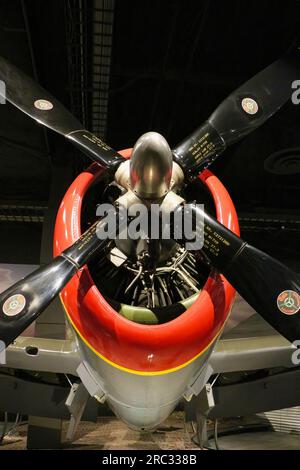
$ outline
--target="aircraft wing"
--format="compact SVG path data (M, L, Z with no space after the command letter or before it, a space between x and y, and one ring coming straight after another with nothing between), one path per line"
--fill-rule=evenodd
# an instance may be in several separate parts
M229 372L247 370L252 370L275 367L293 367L292 359L292 355L296 348L286 339L282 336L259 315L239 296L238 296L229 318L219 341L210 359L210 364L214 372Z

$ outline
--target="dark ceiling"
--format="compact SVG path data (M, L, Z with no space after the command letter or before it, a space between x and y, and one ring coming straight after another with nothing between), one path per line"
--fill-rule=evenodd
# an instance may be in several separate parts
M205 120L218 104L234 89L277 58L288 48L299 34L300 2L296 0L275 1L205 0L53 0L46 2L38 0L0 0L0 53L38 81L78 116L90 130L104 135L109 144L118 149L132 146L141 133L151 130L160 131L173 146ZM5 214L36 215L42 217L47 206L55 207L72 177L88 164L87 160L61 137L43 128L8 104L0 106L0 220L5 221ZM272 153L288 148L300 148L300 108L289 103L273 118L253 134L225 152L212 168L228 187L241 214L249 214L253 217L284 213L295 219L299 213L300 188L299 175L274 175L265 170L264 162Z

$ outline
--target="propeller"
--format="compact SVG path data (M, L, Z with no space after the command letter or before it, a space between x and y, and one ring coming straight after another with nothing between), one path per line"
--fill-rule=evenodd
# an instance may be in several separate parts
M195 235L199 237L204 234L204 244L201 251L208 259L211 265L223 274L226 278L245 300L272 326L283 336L292 342L300 337L300 276L283 264L267 254L244 241L195 204L185 204L177 209L182 218L187 211L191 211L194 223L197 223Z
M4 97L11 103L33 119L67 138L89 157L105 168L114 172L117 168L125 159L116 151L109 146L101 139L83 128L82 124L58 101L48 92L41 87L32 79L4 58L0 56L0 78L5 84L6 91Z
M1 351L1 341L7 346L29 326L45 309L50 303L59 293L78 270L91 260L97 254L106 247L110 240L115 234L116 228L109 225L109 219L104 218L90 227L73 245L64 251L49 264L38 269L0 294L0 353ZM116 219L119 231L125 226L126 220L121 214L116 212ZM99 234L105 233L107 237L99 239Z
M268 119L291 98L293 81L299 79L300 71L300 47L292 47L284 56L267 67L232 93L221 103L204 124L199 127L189 136L173 149L174 160L181 166L187 177L192 179L211 164L228 146L238 141L261 125Z
M284 265L268 255L246 243L198 207L190 203L189 207L196 221L202 215L204 222L197 227L197 231L204 233L205 243L202 251L209 260L212 266L219 270L252 307L280 333L291 341L300 338L300 324L298 316L300 312L300 277ZM300 68L300 52L298 48L294 48L227 97L205 123L173 150L174 159L183 169L187 177L192 178L205 168L229 145L237 141L262 124L290 99L293 81L299 78ZM89 229L74 245L65 251L48 265L36 271L0 295L0 335L6 346L12 342L28 325L34 321L77 271L102 249L106 246L107 240L97 238L97 226L106 223L102 221ZM0 78L6 83L6 99L34 119L68 138L91 158L113 172L124 161L123 157L97 137L82 128L80 122L55 99L17 68L4 59L0 57ZM181 205L179 211L185 209Z

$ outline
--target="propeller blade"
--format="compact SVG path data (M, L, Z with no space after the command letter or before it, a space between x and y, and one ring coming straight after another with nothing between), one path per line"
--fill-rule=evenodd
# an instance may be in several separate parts
M0 56L0 79L5 83L6 91L4 98L29 116L37 121L67 138L89 157L105 168L115 170L119 164L123 162L124 158L117 152L96 136L83 128L82 124L57 100L41 87L32 79L4 58Z
M220 271L245 300L273 327L283 336L292 342L300 337L300 276L283 264L272 257L245 242L196 205L188 204L185 209L191 210L195 221L203 220L203 224L197 224L196 233L204 235L204 244L202 251L208 259L213 267ZM183 207L177 209L183 211Z
M260 126L290 99L293 91L292 86L293 81L298 80L300 73L300 47L294 47L281 58L270 65L229 95L217 108L204 124L199 127L189 136L173 149L174 159L182 168L188 177L193 178L206 168L229 146Z
M106 217L96 223L91 227L69 248L63 252L47 265L38 269L0 294L0 350L3 341L6 347L30 325L45 309L58 294L79 269L88 262L97 254L107 246L110 237L108 231ZM107 239L98 239L99 230L107 234ZM120 218L116 219L120 222Z

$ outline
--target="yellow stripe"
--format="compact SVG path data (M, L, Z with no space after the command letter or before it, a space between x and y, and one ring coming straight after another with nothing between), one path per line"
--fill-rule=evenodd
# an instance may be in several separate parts
M70 322L77 333L82 340L96 355L109 364L114 367L120 370L136 375L149 376L162 375L174 372L181 369L185 367L194 361L199 357L206 352L219 335L222 329L224 328L225 322L224 323L218 332L209 344L199 353L191 359L184 363L171 369L167 369L162 371L152 371L150 372L133 370L119 365L111 361L105 357L96 350L94 348L83 336L74 323L70 316L61 296L60 294L60 299L67 316L69 318ZM226 320L229 318L230 312L229 313Z

